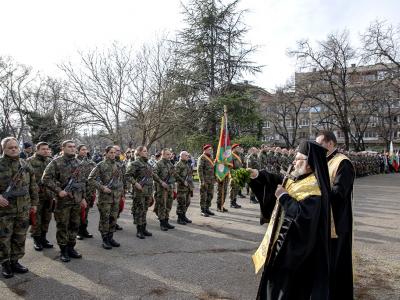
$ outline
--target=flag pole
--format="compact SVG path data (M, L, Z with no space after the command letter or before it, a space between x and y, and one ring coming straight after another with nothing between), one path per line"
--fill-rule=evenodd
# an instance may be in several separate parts
M224 124L223 124L225 128L224 145L224 149L226 149L228 132L227 129L227 107L225 104L223 108L224 114ZM221 212L224 212L225 196L225 187L226 177L225 177L222 182L221 201Z

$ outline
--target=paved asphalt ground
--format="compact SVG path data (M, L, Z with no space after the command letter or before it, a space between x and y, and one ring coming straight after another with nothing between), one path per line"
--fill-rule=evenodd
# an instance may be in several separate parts
M98 214L97 209L90 210L90 229L95 238L78 241L77 249L84 255L83 259L64 264L59 261L57 248L39 252L34 251L31 238L26 241L26 256L20 261L30 268L30 273L0 280L0 299L255 299L260 275L255 275L250 256L255 251L265 232L265 227L258 225L259 206L249 203L248 197L239 201L243 209L229 209L229 213L218 213L215 217L205 218L200 216L198 195L196 193L188 215L195 221L193 225L176 225L175 204L171 216L176 229L165 232L160 231L153 212L148 213L149 228L153 233L154 237L143 240L136 239L130 211L130 204L127 204L119 223L125 229L116 234L116 238L123 246L112 250L101 249L100 235L97 231ZM357 179L354 195L355 234L354 243L356 293L358 299L400 299L400 174L373 176ZM50 236L51 241L55 243L55 226L52 220Z

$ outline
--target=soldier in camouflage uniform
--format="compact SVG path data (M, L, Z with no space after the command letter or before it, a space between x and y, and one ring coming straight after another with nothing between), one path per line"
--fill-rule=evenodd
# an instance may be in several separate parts
M14 273L25 273L29 270L17 261L24 256L26 235L29 225L29 212L36 213L36 209L38 204L38 187L36 183L34 171L29 164L19 158L19 149L17 140L13 137L9 137L2 140L1 144L3 151L3 155L0 159L0 261L2 265L2 275L6 278L13 277Z
M146 218L148 207L151 206L153 200L152 196L153 190L153 180L160 183L164 188L168 188L168 185L161 180L153 171L152 167L148 163L148 155L147 148L143 146L139 146L135 151L135 160L129 162L126 171L126 180L132 184L134 191L132 205L132 212L134 223L137 227L137 238L143 239L147 236L151 236L152 234L146 230L147 223Z
M77 239L82 240L85 238L91 238L94 236L87 231L88 223L88 219L89 209L93 207L95 200L96 195L94 186L89 185L88 180L86 183L86 194L85 198L87 202L87 206L85 212L85 217L83 221L81 217L81 223L78 232ZM88 148L82 144L77 147L78 154L77 152L77 158L81 164L81 172L83 177L87 179L90 173L96 165L93 161L89 159L87 155L88 153Z
M261 147L261 149L258 155L258 158L260 166L260 170L264 169L268 170L269 160L270 153L267 146L264 144L262 144Z
M246 165L247 168L255 169L260 170L260 164L258 158L258 149L255 147L253 147L249 149L249 154L247 158ZM250 202L255 204L258 203L258 202L253 191L250 191Z
M242 149L239 144L233 144L232 147L232 169L235 170L239 169L243 167L243 164L242 160L240 156ZM239 192L240 188L230 177L230 207L233 208L238 209L236 208L241 208L241 206L237 204L237 199Z
M97 190L99 195L97 204L100 216L99 225L99 230L101 234L103 242L102 246L105 249L112 249L112 247L118 247L121 245L113 239L113 235L116 230L115 227L119 210L119 202L121 197L125 198L125 194L126 186L124 178L125 169L115 161L115 156L116 152L114 146L108 146L105 150L105 159L98 164L91 172L88 179L90 186L94 186Z
M119 145L113 145L114 148L116 152L115 159L116 163L120 166L119 167L123 168L124 174L126 173L126 166L128 161L122 159L122 155L121 148ZM117 222L116 226L116 230L123 230L123 229ZM121 211L119 209L117 219L121 216L120 215ZM120 201L125 201L125 198L121 198ZM119 206L125 206L123 205L125 204L121 205Z
M31 232L34 243L34 248L36 251L40 251L44 248L53 248L53 246L46 238L46 236L52 216L52 210L53 206L54 196L50 191L43 186L40 180L47 165L51 162L49 144L44 142L41 142L36 145L36 153L32 156L27 159L27 161L33 169L35 173L35 177L37 181L39 188L38 193L39 199L39 203L36 214L36 224L32 224Z
M211 203L213 197L215 177L214 172L214 164L212 158L212 146L209 144L203 146L203 153L198 159L197 170L199 178L200 184L200 198L201 216L207 217L215 215L210 209Z
M189 157L189 153L183 150L180 154L180 159L175 166L175 171L177 183L177 206L176 213L178 217L177 224L185 225L188 223L192 223L192 221L186 217L186 213L188 208L190 204L190 200L193 194L194 187L193 180L193 171Z
M69 262L71 258L80 258L83 256L74 249L76 242L76 238L81 221L81 209L86 209L86 202L85 198L86 192L86 179L80 169L82 165L75 156L76 148L75 143L70 140L62 142L62 155L53 160L47 166L42 177L42 184L56 194L56 207L54 212L57 228L56 239L61 251L60 256L60 260L64 262Z
M173 193L175 181L175 171L173 163L171 161L171 151L168 149L163 149L161 152L162 158L158 161L153 172L169 186L167 188L163 188L161 184L155 183L155 211L159 219L160 223L160 227L162 231L166 231L169 229L175 229L169 222L169 214L172 207L173 201Z

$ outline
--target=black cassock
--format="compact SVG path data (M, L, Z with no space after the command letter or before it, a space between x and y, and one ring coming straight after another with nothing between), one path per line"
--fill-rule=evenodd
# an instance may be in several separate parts
M285 212L283 224L280 230L278 239L275 244L269 264L265 265L258 291L257 299L328 299L329 291L329 221L327 203L323 201L323 197L316 195L311 195L301 201L297 201L287 194L281 196L279 200ZM249 185L260 202L260 206L263 217L268 220L271 215L276 199L274 195L277 185L282 182L282 177L263 170L259 172L258 177L251 180ZM293 184L301 185L303 180L310 175L302 175Z
M352 256L352 233L353 229L352 206L352 194L355 175L354 167L349 160L343 160L339 165L332 187L331 202L336 232L338 237L331 240L331 261L330 265L331 273L331 299L344 300L348 300L353 299L353 279ZM337 152L335 151L328 157L328 161L334 157Z

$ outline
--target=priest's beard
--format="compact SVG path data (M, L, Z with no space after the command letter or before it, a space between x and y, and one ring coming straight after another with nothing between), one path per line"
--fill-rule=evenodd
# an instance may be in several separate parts
M303 165L301 168L297 169L294 170L291 175L297 178L298 177L299 177L308 173L307 169L307 165Z

